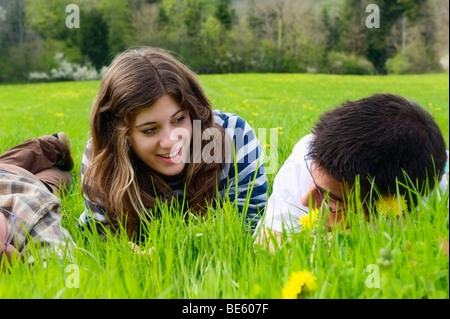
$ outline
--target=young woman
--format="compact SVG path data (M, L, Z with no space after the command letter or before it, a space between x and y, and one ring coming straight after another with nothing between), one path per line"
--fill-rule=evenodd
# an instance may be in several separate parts
M82 162L82 188L86 209L79 218L80 226L89 225L93 220L109 226L126 225L128 235L132 236L138 233L141 222L147 218L148 211L155 208L157 200L169 201L175 198L184 199L192 213L202 214L208 205L214 205L217 197L229 196L231 201L236 200L241 214L246 202L246 198L250 197L246 220L255 228L266 202L267 186L260 145L251 127L237 115L211 110L211 106L194 73L170 55L158 49L145 48L138 50L130 50L123 53L113 62L103 79L92 108L91 119L91 138L87 143Z

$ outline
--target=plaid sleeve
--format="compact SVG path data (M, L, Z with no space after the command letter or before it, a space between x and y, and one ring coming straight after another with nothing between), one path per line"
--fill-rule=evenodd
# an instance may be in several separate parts
M12 245L20 252L22 256L28 255L32 263L33 257L28 254L30 245L40 245L41 249L50 249L57 252L60 258L65 253L72 250L73 242L71 236L61 225L61 203L58 197L52 194L38 181L12 174L0 176L0 206L16 216L15 224L9 223L9 227L13 227L12 232L13 236ZM40 257L45 259L45 253Z
M31 245L37 245L40 249L40 259L45 260L46 252L49 248L58 255L56 256L61 259L65 256L70 255L75 244L67 230L61 226L61 218L60 207L50 205L42 209L46 211L43 216L29 232L29 236L34 239L33 242L26 241L21 253L23 255L28 255L28 263L34 263L34 256L27 253L33 249L29 249Z

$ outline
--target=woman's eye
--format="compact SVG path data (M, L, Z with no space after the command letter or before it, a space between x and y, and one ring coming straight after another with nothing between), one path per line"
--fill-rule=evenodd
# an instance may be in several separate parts
M142 130L142 133L146 134L150 134L155 132L156 130L156 128L147 128L149 129Z
M176 123L182 123L184 121L185 117L186 116L183 116L179 117L176 121Z

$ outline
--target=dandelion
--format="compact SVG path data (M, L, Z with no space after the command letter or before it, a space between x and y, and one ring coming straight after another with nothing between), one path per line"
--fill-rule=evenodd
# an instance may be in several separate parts
M386 216L386 217L390 217L394 218L402 215L405 210L406 210L407 206L406 200L402 194L399 198L395 195L389 197L385 196L380 199L376 201L375 205L377 212L382 214Z
M265 144L265 148L270 148L270 144Z
M253 112L252 114L253 116L257 116L260 115L256 112Z
M62 113L55 113L55 116L58 117L62 117L65 115Z
M298 299L304 297L308 293L316 289L317 287L316 282L316 278L311 272L307 271L300 271L294 272L290 275L288 282L282 290L282 299Z
M302 226L301 230L311 230L317 227L319 215L319 212L317 208L313 210L308 214L304 216L301 216L299 220L298 219L298 224Z
M257 284L255 284L252 289L252 291L251 295L256 296L258 296L259 295L261 291L261 287Z

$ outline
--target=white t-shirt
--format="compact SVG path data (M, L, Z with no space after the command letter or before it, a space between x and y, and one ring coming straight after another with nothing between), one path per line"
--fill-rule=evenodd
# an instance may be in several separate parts
M300 227L297 223L300 217L306 215L309 211L309 207L303 206L300 202L301 197L308 191L313 181L304 161L304 157L307 153L309 144L313 136L310 134L301 139L294 147L292 152L278 172L274 180L273 189L272 193L267 203L264 216L258 226L262 223L267 228L280 232L285 228L288 233L299 232Z
M278 172L275 178L273 186L273 191L268 200L264 216L259 222L258 229L261 224L266 228L276 231L281 232L285 229L288 234L299 232L302 227L297 223L300 217L309 213L309 207L304 206L300 203L302 195L308 192L310 187L313 182L305 163L305 155L308 155L309 144L314 135L310 134L301 139L294 147L292 152ZM439 187L444 193L448 186L449 175L448 174L448 150L447 152L447 163L444 175L440 181Z

